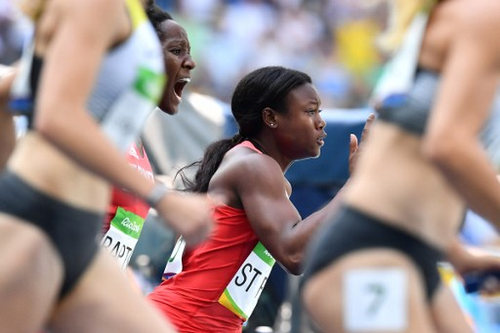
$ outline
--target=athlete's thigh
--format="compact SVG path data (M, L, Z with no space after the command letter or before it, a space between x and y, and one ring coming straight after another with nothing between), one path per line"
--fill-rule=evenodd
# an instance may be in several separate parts
M114 259L101 248L96 257L76 285L61 302L53 314L50 325L53 332L66 332L70 331L74 333L99 332L118 332L122 333L133 332L174 332L163 316L133 287Z
M323 269L309 279L304 286L302 297L306 307L313 320L325 332L347 332L352 331L375 332L435 332L430 312L427 305L423 283L416 269L410 259L400 253L393 250L381 249L371 249L356 252L346 255Z
M63 271L60 259L55 249L41 230L26 222L12 216L0 213L0 320L2 332L19 332L34 331L40 328L47 319L56 300L61 284Z
M441 284L437 290L432 300L431 306L432 314L439 332L468 333L472 333L473 329L470 320L468 320L449 287L443 284Z

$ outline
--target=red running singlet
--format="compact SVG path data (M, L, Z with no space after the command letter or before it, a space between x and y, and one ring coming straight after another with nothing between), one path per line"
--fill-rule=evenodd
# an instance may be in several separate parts
M127 191L115 187L113 190L111 203L108 209L104 223L102 233L105 234L109 229L111 220L115 217L118 207L120 207L145 219L148 213L150 207L143 200ZM138 148L134 142L129 149L126 156L130 165L137 169L147 178L154 182L154 177L151 165L144 149L144 147Z
M212 332L222 333L241 332L243 320L218 303L218 299L239 268L255 247L258 241L257 237L250 225L244 210L223 205L215 208L214 217L216 223L215 228L208 240L193 249L186 249L183 258L183 270L174 276L162 282L148 297L153 304L164 313L169 320L181 333L194 332ZM237 146L245 146L260 153L250 142L246 141Z

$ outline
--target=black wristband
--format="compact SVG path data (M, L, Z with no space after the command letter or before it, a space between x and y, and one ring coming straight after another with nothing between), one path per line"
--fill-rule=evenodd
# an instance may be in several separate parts
M151 207L155 208L156 206L160 201L169 191L169 190L164 184L160 183L156 183L152 190L145 199L145 200Z

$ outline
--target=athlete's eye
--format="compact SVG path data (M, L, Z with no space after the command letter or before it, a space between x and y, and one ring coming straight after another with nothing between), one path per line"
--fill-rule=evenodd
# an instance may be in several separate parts
M182 49L178 48L173 48L175 49L171 49L170 52L173 54L177 56L181 55L182 51Z

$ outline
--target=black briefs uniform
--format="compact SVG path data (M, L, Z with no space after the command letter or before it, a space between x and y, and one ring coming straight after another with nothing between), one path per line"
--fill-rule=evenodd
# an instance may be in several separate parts
M312 241L305 262L305 270L301 285L311 277L344 255L360 250L364 250L372 248L384 248L393 249L405 254L410 258L418 269L424 282L428 301L430 301L440 282L440 276L436 265L444 256L441 251L427 244L423 241L402 230L390 226L374 218L348 206L344 206L333 221L323 228Z
M98 250L98 243L96 238L104 220L104 214L99 214L76 208L49 196L32 187L14 173L7 171L0 174L0 212L17 217L41 229L50 239L57 250L63 262L65 278L60 293L60 298L64 297L73 287L91 262Z

